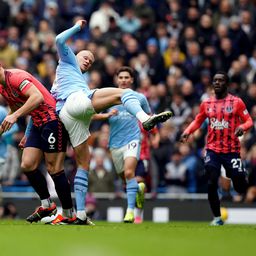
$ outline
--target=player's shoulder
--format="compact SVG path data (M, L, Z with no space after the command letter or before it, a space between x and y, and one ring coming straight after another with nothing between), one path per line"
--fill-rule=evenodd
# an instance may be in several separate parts
M232 94L228 94L227 99L236 103L243 103L243 100L238 96Z
M13 84L13 82L17 82L21 80L28 79L32 78L31 77L28 72L25 71L20 69L9 69L7 70L8 74L8 78Z
M211 96L210 96L206 98L201 101L201 105L205 105L210 103L216 100L215 97Z

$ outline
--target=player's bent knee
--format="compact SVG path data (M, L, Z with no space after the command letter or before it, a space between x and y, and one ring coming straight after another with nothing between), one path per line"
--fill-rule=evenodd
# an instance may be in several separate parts
M20 167L21 165L21 170L24 172L29 172L34 170L37 169L38 165L38 164L34 162L34 163L30 161L23 161L25 160L22 161Z
M135 171L131 169L127 169L126 171L125 169L124 175L125 173L125 178L128 179L130 179L134 177L135 175Z

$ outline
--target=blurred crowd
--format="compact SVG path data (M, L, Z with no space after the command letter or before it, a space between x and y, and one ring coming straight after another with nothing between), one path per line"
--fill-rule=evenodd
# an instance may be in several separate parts
M55 36L65 29L70 27L78 19L83 18L88 21L87 29L75 35L69 42L76 53L83 49L90 49L95 55L96 61L85 78L91 89L115 85L114 75L118 67L125 65L132 67L136 73L134 89L145 94L154 113L158 113L165 110L173 110L174 118L159 127L160 143L151 147L151 157L147 183L148 192L157 193L205 193L207 188L203 166L204 144L207 125L203 126L187 144L179 144L179 136L187 125L194 119L201 101L211 94L211 79L216 70L225 70L230 78L230 92L241 97L244 101L255 123L254 128L242 137L241 157L248 171L251 186L256 186L256 49L256 1L248 0L68 0L0 0L0 61L5 68L20 68L28 71L36 77L50 90L55 77L57 58L55 43ZM91 121L91 159L89 188L89 192L119 192L123 189L116 176L108 148L109 127L107 122ZM18 121L19 129L9 138L0 138L0 158L5 160L0 166L0 179L6 190L20 187L27 188L28 182L19 170L20 151L17 144L24 134L27 118ZM73 150L70 146L67 151L66 172L72 183L75 171ZM2 98L0 104L7 108ZM44 163L40 168L45 172ZM5 150L1 151L2 146Z

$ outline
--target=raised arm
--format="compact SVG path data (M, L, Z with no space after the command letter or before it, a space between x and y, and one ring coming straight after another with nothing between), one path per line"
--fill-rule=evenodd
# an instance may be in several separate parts
M76 59L75 55L71 49L66 43L67 40L76 33L83 29L85 27L86 23L86 21L84 20L80 20L76 22L74 26L68 29L57 35L55 40L58 53L60 60L73 64L75 61L76 63Z

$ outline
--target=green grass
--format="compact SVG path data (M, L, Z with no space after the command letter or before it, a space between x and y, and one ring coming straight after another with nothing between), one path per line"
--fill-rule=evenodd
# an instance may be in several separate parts
M39 256L43 255L46 256L84 256L88 255L93 256L134 256L138 255L143 256L153 255L160 256L187 256L224 256L233 256L254 255L255 251L256 229L256 225L225 225L221 227L212 227L203 222L171 222L167 224L158 224L150 222L146 222L140 225L118 223L96 222L96 226L50 226L42 224L29 224L24 221L9 221L0 221L0 255L7 256L11 255L26 256L34 255Z

